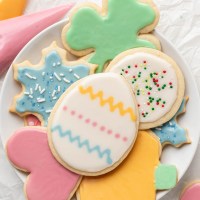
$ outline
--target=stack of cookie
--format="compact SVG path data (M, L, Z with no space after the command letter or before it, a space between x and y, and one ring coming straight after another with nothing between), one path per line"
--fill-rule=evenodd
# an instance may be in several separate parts
M25 120L26 127L16 131L9 140L7 146L7 153L10 160L17 168L30 174L25 185L25 192L28 200L62 200L71 199L75 192L78 200L105 200L109 199L122 200L128 199L145 200L156 200L156 190L166 190L175 187L177 182L177 171L175 166L161 164L159 160L163 146L170 144L178 147L186 143L190 143L186 130L178 125L177 118L180 114L185 112L185 106L188 100L185 96L185 89L184 78L180 68L173 59L161 52L160 42L151 34L158 22L159 13L152 1L124 0L104 0L102 9L93 4L85 4L76 7L71 14L69 22L62 32L62 39L67 51L76 56L82 58L69 62L66 58L66 51L62 49L54 42L42 52L42 59L38 65L33 65L27 61L14 65L14 79L22 85L22 91L14 99L10 111L17 114Z

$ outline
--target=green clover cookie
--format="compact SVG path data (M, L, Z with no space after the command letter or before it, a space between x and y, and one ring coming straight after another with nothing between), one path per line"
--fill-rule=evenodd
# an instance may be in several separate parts
M98 65L96 72L102 72L106 64L123 51L134 48L140 47L157 48L155 43L159 43L152 35L148 34L139 36L140 33L150 33L158 23L159 14L155 6L151 0L144 3L137 0L104 0L103 3L102 10L94 4L85 4L75 9L70 18L70 22L64 29L62 35L63 39L63 43L68 50L73 54L79 56L85 56L93 52L94 52L88 59L89 62Z

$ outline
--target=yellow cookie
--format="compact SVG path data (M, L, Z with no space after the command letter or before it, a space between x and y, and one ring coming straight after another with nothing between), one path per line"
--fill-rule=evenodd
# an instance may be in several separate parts
M0 0L0 20L4 20L10 18L16 17L22 15L24 9L26 5L26 0Z
M77 193L78 200L130 200L134 199L139 200L156 200L156 190L160 190L169 189L176 185L177 175L176 168L173 166L168 166L160 164L159 159L161 151L161 146L159 141L154 135L149 132L143 131L139 131L138 138L133 149L125 161L114 171L106 175L98 177L85 177L83 180Z

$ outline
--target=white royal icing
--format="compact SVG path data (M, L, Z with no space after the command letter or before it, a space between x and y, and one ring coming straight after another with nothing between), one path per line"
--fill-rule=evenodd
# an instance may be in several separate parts
M137 105L135 105L131 89L123 79L118 75L114 73L105 73L92 75L83 80L66 94L55 112L51 122L51 136L53 145L55 150L61 159L69 166L79 171L88 172L98 172L110 167L120 160L129 149L135 140L137 133L137 126L138 122L137 115ZM122 105L123 109L119 109Z
M158 120L170 111L175 102L177 98L178 86L178 82L176 73L174 68L171 63L168 62L160 57L151 54L138 52L132 55L128 55L112 66L109 71L112 72L123 75L128 81L132 87L137 99L139 110L140 118L140 122L154 122ZM151 72L154 75L151 79Z

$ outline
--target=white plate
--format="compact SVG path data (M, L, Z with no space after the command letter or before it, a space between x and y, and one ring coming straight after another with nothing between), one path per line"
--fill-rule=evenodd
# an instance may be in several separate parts
M161 161L167 164L172 164L176 166L178 171L179 179L180 180L188 168L195 154L197 147L199 139L200 133L200 127L199 123L200 115L200 102L197 88L194 80L189 69L186 65L183 59L172 45L163 36L156 32L155 35L160 39L164 52L173 58L178 64L181 68L185 76L186 82L186 93L190 98L189 102L187 106L187 111L185 115L181 118L180 123L183 127L186 127L189 131L189 133L192 143L191 145L186 145L180 149L177 149L170 146L170 147L165 148L162 154ZM23 121L18 117L8 112L10 106L12 101L13 97L20 92L20 88L13 79L13 72L11 67L6 76L2 89L0 107L0 133L3 144L5 146L8 139L16 129L23 126ZM58 45L62 47L61 38L61 31L63 27L66 23L66 21L62 21L58 23L45 30L28 43L19 54L14 61L14 63L19 63L27 59L34 64L39 63L41 56L41 50L46 47L50 45L52 41L57 41ZM157 200L164 196L168 191L163 192L159 192L157 195ZM24 181L25 179L25 175L21 173L16 170L16 171L20 178Z

